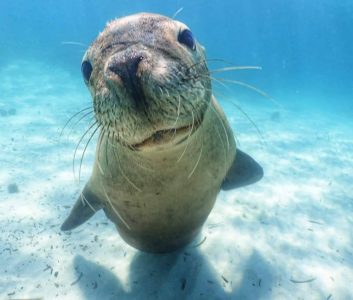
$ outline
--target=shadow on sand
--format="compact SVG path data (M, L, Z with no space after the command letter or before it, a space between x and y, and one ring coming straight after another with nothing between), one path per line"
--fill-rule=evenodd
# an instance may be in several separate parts
M231 278L224 279L208 262L202 253L195 249L185 249L175 253L163 255L148 254L140 252L133 257L129 271L127 283L122 283L120 279L110 270L93 262L87 260L81 256L76 256L74 262L75 269L83 275L77 283L85 299L104 299L108 300L117 299L161 299L165 300L176 299L205 299L209 300L244 299L267 299L271 293L272 276L269 267L258 253L254 252L246 262L234 267L237 271L241 268L243 275L240 284L233 285ZM114 272L119 272L117 266Z

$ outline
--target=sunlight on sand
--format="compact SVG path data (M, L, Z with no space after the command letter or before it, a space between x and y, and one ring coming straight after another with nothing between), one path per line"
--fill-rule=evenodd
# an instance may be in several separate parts
M259 127L267 143L264 143L246 118L231 106L226 104L233 128L237 131L241 149L252 154L264 167L266 177L255 185L227 192L220 193L215 206L198 238L179 253L160 256L140 253L123 242L112 225L101 211L75 231L63 233L59 229L91 171L94 154L94 140L88 149L81 169L82 181L77 183L82 146L77 153L75 180L72 170L73 154L85 124L79 124L75 130L68 129L69 134L59 138L60 131L69 117L85 105L87 93L83 86L72 84L70 74L32 62L15 62L2 69L0 86L3 92L0 108L6 111L15 108L16 114L0 116L0 128L12 128L1 132L0 141L2 152L0 174L0 275L0 298L89 299L165 299L175 294L178 299L326 299L353 299L351 285L353 278L353 186L353 163L352 121L335 123L332 116L313 117L307 112L284 110L272 117L273 107L267 104L252 103L245 108ZM19 192L9 193L7 187L15 182L18 186ZM21 77L11 75L19 69L23 72ZM20 92L16 88L19 84L23 85Z

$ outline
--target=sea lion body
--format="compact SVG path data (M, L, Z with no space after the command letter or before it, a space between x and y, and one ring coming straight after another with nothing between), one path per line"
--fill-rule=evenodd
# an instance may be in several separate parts
M101 128L92 175L68 218L62 226L62 230L69 230L83 223L99 209L103 209L108 218L116 225L117 229L126 242L140 250L159 253L172 251L185 245L197 235L215 203L216 197L222 186L226 189L251 183L262 177L262 168L243 152L237 151L233 134L223 112L211 92L211 85L203 49L193 38L184 24L159 15L149 14L138 14L111 22L86 53L83 63L83 73L93 97L96 119Z
M170 251L187 243L197 234L212 208L229 167L233 163L235 152L235 146L230 128L224 119L226 132L224 132L217 116L210 108L205 117L201 127L190 138L188 146L182 158L178 161L186 147L185 142L170 149L148 152L132 153L124 147L107 144L108 148L101 147L100 152L96 154L99 158L100 168L97 158L91 179L88 184L88 188L101 199L105 199L104 211L115 224L122 237L130 244L137 248L147 251L160 252ZM230 141L229 149L225 143L227 134Z

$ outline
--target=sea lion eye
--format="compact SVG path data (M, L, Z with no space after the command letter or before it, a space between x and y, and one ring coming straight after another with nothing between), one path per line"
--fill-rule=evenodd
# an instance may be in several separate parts
M84 78L84 80L86 84L88 83L91 76L92 71L93 69L92 64L88 61L83 61L81 67L81 71Z
M178 39L179 42L185 45L192 50L195 50L196 48L196 43L192 33L189 29L184 29L183 31L179 32Z

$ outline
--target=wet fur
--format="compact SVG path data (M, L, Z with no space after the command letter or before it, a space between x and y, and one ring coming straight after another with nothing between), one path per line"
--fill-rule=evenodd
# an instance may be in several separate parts
M62 230L68 230L77 227L93 215L98 209L103 209L108 218L115 224L122 237L131 245L144 251L155 252L165 252L172 251L188 243L197 235L210 212L225 179L229 188L235 184L242 185L241 177L247 178L246 184L254 182L252 174L255 164L239 163L242 169L233 168L236 155L236 146L233 133L220 107L212 94L210 77L203 48L198 43L194 52L178 42L177 38L180 31L187 27L184 24L159 15L149 14L139 14L112 21L103 31L85 54L84 60L89 60L93 66L93 71L88 84L93 100L94 113L96 121L86 133L91 138L98 129L100 133L92 175L86 185L67 220L63 223ZM137 72L142 93L141 102L136 103L128 90L124 86L119 76L109 73L109 62L114 61L124 62L134 51L143 55L144 59L140 62ZM257 173L256 181L263 175L261 167ZM182 132L176 129L184 127Z
M186 26L163 16L147 14L142 14L127 22L123 19L116 20L108 24L106 28L88 50L84 58L90 61L93 66L93 72L88 86L94 100L94 107L95 115L101 127L108 132L112 132L118 140L131 145L141 142L157 131L169 128L186 126L192 124L191 111L196 119L202 119L211 98L211 81L209 76L199 76L199 74L207 75L208 71L202 46L197 45L194 52L182 45L177 43L178 32ZM139 78L145 98L138 108L117 78L110 75L107 65L111 59L123 60L135 50L145 57L139 67ZM163 35L162 39L155 38Z

